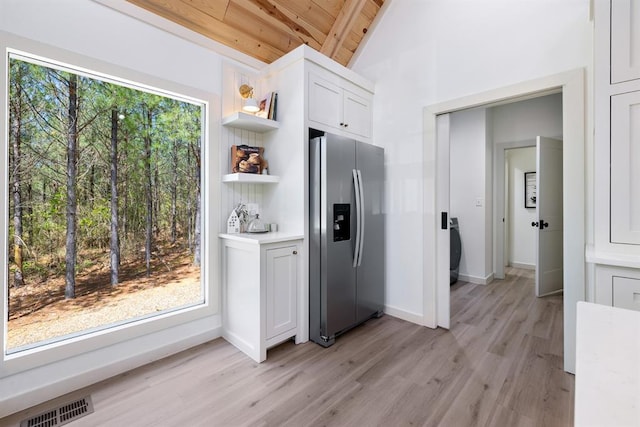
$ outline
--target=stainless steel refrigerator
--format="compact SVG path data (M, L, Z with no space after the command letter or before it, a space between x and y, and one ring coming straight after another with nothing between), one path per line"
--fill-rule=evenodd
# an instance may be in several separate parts
M385 279L384 260L384 150L379 147L330 134L310 139L310 243L309 254L310 340L326 347L332 345L338 335L375 316L380 317L383 312Z

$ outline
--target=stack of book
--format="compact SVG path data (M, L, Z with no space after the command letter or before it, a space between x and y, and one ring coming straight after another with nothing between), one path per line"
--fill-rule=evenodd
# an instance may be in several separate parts
M277 98L277 92L268 92L259 102L260 110L256 113L256 117L257 116L265 118L272 120L276 120Z

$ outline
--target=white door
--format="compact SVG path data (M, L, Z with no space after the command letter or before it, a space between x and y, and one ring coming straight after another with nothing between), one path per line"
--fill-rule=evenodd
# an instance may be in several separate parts
M437 246L436 258L437 272L437 282L441 284L440 288L443 292L437 292L437 325L448 330L450 326L450 231L449 227L450 191L450 114L443 114L436 117L437 132L436 164L438 183L436 193L436 210L439 214L439 222L436 236Z
M538 136L536 159L537 163L536 184L536 207L537 221L531 224L537 229L536 296L540 297L557 293L563 291L563 168L563 152L562 141Z

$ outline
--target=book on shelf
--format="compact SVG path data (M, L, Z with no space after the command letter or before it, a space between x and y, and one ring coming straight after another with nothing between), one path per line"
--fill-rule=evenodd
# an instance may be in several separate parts
M277 92L267 92L264 97L260 100L258 104L260 109L256 114L256 116L268 119L275 120L276 108Z
M276 120L277 100L277 92L273 92L269 111L268 118L272 120Z
M256 116L264 118L268 118L268 114L270 107L272 96L272 92L268 92L259 100L258 105L260 109L256 114Z

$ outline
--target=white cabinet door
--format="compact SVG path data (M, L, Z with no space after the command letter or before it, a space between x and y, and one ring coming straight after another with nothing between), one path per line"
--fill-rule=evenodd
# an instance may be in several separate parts
M345 130L356 135L363 136L367 138L371 137L371 127L372 123L371 102L368 100L349 91L345 90L343 100L344 122Z
M335 131L339 134L346 136L353 136L360 140L371 137L372 117L372 98L363 96L358 93L356 86L345 80L340 85L326 80L310 72L309 82L308 117L309 121L321 124L319 130Z
M640 3L636 0L611 0L611 83L618 83L640 78Z
M297 322L297 312L296 308L297 298L297 261L298 247L294 245L266 250L266 338L269 339L296 328Z
M316 122L325 124L332 128L341 129L344 123L343 121L342 100L343 95L342 90L339 86L318 77L313 74L310 74L309 86L308 115L309 120Z
M632 244L640 244L640 145L637 140L640 136L640 91L611 96L611 239L611 243Z

